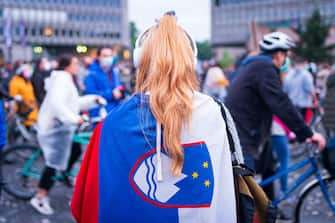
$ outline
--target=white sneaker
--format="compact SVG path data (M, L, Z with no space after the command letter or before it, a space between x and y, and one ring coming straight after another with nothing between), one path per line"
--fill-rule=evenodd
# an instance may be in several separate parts
M52 215L54 212L50 205L49 199L48 197L40 198L36 195L30 200L30 204L40 213L44 215Z

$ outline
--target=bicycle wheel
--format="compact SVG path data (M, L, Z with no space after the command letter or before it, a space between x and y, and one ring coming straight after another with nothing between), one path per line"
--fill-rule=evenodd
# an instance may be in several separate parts
M28 200L33 196L38 185L39 179L44 166L44 161L43 157L42 152L39 148L33 145L22 144L20 145L14 145L9 147L3 152L2 161L2 168L1 168L3 179L5 184L4 191L19 199Z
M332 210L325 198L318 181L316 181L308 187L299 199L296 208L295 217L296 223L313 223L318 222L327 223L331 223L335 222L335 211ZM329 177L325 177L323 181L324 181L332 202L335 206L335 177Z

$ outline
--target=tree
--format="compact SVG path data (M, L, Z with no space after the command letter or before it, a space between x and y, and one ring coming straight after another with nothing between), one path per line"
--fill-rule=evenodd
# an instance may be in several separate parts
M136 40L139 34L138 30L136 26L135 22L131 21L129 25L130 25L130 34L131 42L131 46L134 50Z
M196 42L197 47L198 51L198 59L201 60L208 60L212 58L212 52L211 47L208 40L200 42Z
M224 52L223 56L219 61L220 66L223 68L227 68L233 64L234 62L233 58L226 52Z
M335 46L325 46L325 42L330 30L330 25L323 23L319 10L315 10L310 18L307 20L305 29L303 31L301 28L297 30L300 35L301 39L295 51L297 54L310 61L318 63L323 62L327 62L325 61L331 62L333 58L331 54L331 51Z

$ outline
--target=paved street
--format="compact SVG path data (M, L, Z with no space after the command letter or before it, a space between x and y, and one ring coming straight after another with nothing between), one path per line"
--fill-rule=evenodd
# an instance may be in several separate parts
M62 223L75 223L69 211L69 199L70 201L72 191L61 184L54 187L50 195L51 199L51 204L54 208L56 213L52 216L48 217L43 216L37 213L30 205L28 201L19 201L16 199L11 197L3 192L3 197L0 202L0 223Z
M17 223L21 222L28 223L75 223L69 211L69 201L71 197L72 190L58 182L52 190L50 195L51 199L51 204L54 208L56 213L52 216L46 217L39 214L33 209L27 201L20 201L11 197L5 193L0 201L0 223ZM335 217L331 212L323 199L324 199L320 191L317 191L309 198L306 207L305 205L308 215L308 221L304 221L303 223L314 223L318 222L327 223L335 223ZM289 199L280 205L286 216L293 216L297 195L301 191L300 187ZM289 182L291 183L299 176L299 172L290 176ZM293 223L293 220L278 220L277 223ZM319 216L320 212L325 213L325 215ZM333 188L332 192L335 196L335 188ZM278 190L279 186L277 183L276 187ZM313 209L311 209L311 205L313 205ZM316 211L315 207L319 207Z

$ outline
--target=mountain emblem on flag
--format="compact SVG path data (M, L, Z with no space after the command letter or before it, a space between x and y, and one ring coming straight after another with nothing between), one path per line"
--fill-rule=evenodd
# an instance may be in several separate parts
M174 176L171 171L172 160L167 156L166 151L162 151L161 156L163 168L163 181L158 182L156 176L156 149L152 149L141 156L134 165L130 172L129 179L132 186L136 193L145 201L153 205L165 208L190 208L209 207L212 201L214 186L214 181L213 170L210 157L207 146L204 142L195 142L197 143L183 144L184 152L184 164L182 169L182 173L178 176Z

